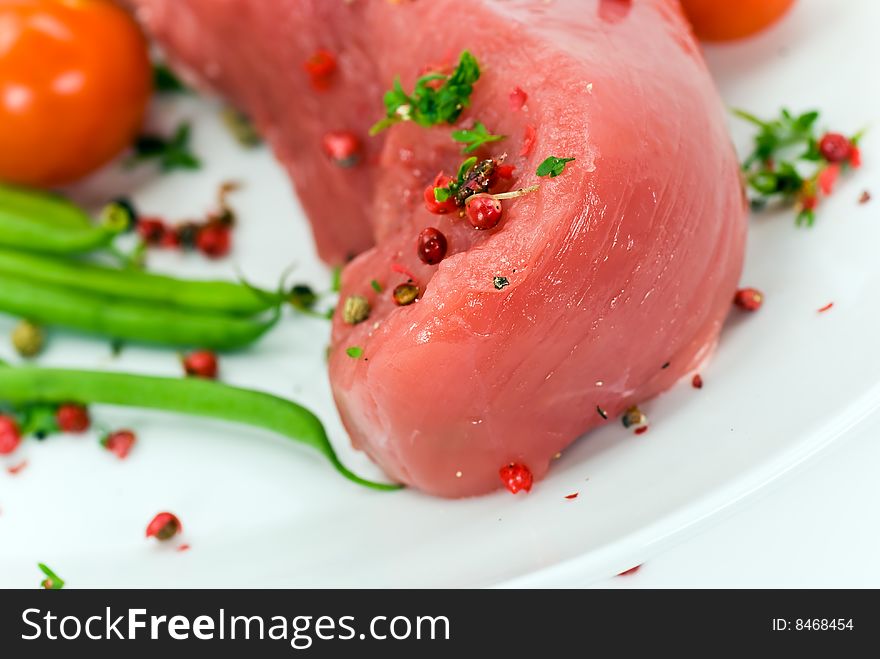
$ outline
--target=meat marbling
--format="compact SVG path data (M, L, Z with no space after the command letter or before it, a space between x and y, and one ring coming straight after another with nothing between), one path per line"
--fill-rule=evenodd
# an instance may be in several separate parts
M500 487L499 468L512 462L525 464L538 479L545 474L554 456L582 434L667 389L703 361L714 346L738 281L743 259L746 213L736 158L728 140L722 108L696 44L674 0L411 0L135 0L143 20L181 66L252 115L289 172L312 223L320 255L331 262L360 253L344 270L341 296L364 295L373 305L368 321L352 326L335 317L329 369L337 406L355 445L368 453L392 478L447 498L482 494ZM478 232L458 217L430 215L421 201L423 189L441 169L453 173L463 158L446 125L429 129L402 123L371 139L366 129L383 114L381 96L399 74L406 89L430 66L453 65L464 48L476 55L483 72L460 125L478 120L505 138L482 153L507 153L519 187L541 183L538 192L504 203L504 219L496 229ZM364 143L364 161L349 170L330 163L320 148L323 134L333 130L352 130ZM437 266L424 265L416 256L416 236L426 226L437 226L449 238L449 255ZM319 47L336 53L339 66L329 90L314 90L302 65ZM389 292L408 277L398 271L409 271L423 290L420 301L396 307ZM558 178L538 179L536 166L549 155L576 158ZM516 110L508 98L516 86L527 93L526 105ZM361 359L345 354L350 346L363 347ZM498 290L495 276L505 277L510 285ZM382 283L383 293L373 291L371 280ZM531 149L525 134L535 131Z

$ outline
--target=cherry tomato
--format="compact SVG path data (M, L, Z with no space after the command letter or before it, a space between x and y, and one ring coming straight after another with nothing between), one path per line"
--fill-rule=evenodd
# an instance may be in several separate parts
M40 186L51 186L71 182L100 167L131 144L139 131L152 88L152 72L146 40L132 17L110 0L0 0L0 180Z
M722 41L738 39L751 35L770 25L786 13L793 4L795 0L681 0L681 4L691 23L698 38L709 41Z

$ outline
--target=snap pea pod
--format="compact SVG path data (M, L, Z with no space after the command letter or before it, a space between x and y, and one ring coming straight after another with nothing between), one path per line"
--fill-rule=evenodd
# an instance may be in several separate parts
M55 194L7 184L0 184L0 216L9 216L24 217L48 226L57 227L65 227L75 229L86 229L92 227L92 222L89 216L80 208L62 196Z
M339 473L352 482L377 490L387 491L401 489L400 485L374 482L359 477L342 464L329 441L321 421L309 410L291 401L266 393L229 386L218 382L194 378L177 379L117 373L22 367L11 367L0 362L0 401L15 405L72 402L83 404L98 403L156 409L224 420L266 429L311 446L325 456Z
M42 325L65 327L114 339L183 347L196 347L220 350L231 350L243 347L255 341L276 324L280 316L280 306L269 319L240 317L223 314L193 311L141 302L132 302L39 283L0 272L0 311L21 317Z
M244 284L225 281L205 281L183 280L133 269L118 269L70 259L63 259L0 248L0 272L23 279L134 301L152 302L197 310L238 315L256 315L278 305L283 301L277 293L260 290Z

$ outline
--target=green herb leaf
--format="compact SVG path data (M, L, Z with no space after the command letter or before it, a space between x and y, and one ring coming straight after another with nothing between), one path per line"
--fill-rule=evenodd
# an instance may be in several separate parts
M341 288L341 276L342 266L335 266L332 271L331 276L331 292L339 292Z
M38 563L39 568L47 578L42 584L44 588L54 590L59 590L64 587L65 581L62 579L47 566L42 563Z
M138 137L134 145L135 152L128 163L133 165L148 161L156 161L163 172L169 172L177 169L192 170L201 168L201 162L190 150L189 144L191 131L191 125L185 122L179 125L174 135L169 139L155 135L143 135Z
M359 359L363 354L363 348L356 346L352 346L346 349L346 354L350 357L354 359Z
M552 178L558 176L564 172L567 163L575 160L575 158L559 158L554 156L550 156L539 165L537 169L536 174L541 177L548 176Z
M458 170L457 175L457 179L463 181L467 176L471 169L477 164L478 160L476 157L470 157L462 162Z
M165 63L154 63L153 70L154 90L160 94L171 94L188 93L189 91Z
M372 288L375 292L380 293L383 291L382 285L375 279L374 279L372 280L371 280L370 284Z
M444 123L451 124L457 120L464 108L469 106L474 83L480 78L480 70L477 61L467 50L461 53L458 65L451 75L433 73L420 77L416 82L413 93L409 95L403 89L399 79L395 80L393 87L384 96L386 117L377 122L370 130L371 135L377 134L392 125L401 121L412 121L421 126L428 127Z
M471 129L457 130L452 133L452 140L466 144L463 153L471 153L486 144L504 139L507 136L501 135L496 135L489 133L484 124L478 121Z

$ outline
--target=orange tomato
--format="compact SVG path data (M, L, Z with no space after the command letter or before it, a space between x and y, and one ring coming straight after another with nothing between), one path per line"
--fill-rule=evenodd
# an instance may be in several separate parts
M87 174L104 164L132 143L139 131L152 88L152 72L146 40L132 17L109 0L0 0L0 180L40 186L51 186L70 182Z
M693 27L698 38L709 41L723 41L743 38L761 30L777 20L789 10L795 0L681 0L681 4Z

